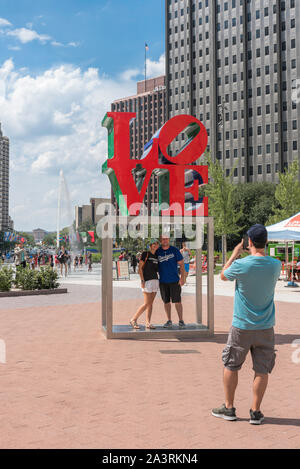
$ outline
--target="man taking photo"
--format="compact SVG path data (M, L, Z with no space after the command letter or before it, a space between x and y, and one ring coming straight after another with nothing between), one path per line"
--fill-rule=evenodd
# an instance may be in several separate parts
M212 409L212 415L228 420L237 420L234 405L234 396L238 381L238 372L241 368L250 349L252 357L254 374L252 405L250 411L250 423L258 425L263 421L264 417L260 409L261 403L268 384L268 375L272 370L275 364L274 335L275 314L274 293L276 283L280 275L281 265L280 261L264 254L267 241L267 230L263 225L257 224L251 227L247 233L249 239L248 248L250 255L242 259L237 259L243 251L243 241L235 247L230 258L223 268L221 275L222 280L236 281L233 319L226 346L223 351L222 358L224 365L223 381L225 394L225 403L219 408Z

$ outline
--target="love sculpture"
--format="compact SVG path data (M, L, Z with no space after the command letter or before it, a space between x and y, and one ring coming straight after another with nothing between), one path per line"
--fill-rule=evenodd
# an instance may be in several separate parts
M136 113L124 112L108 112L103 120L102 125L108 129L108 159L102 167L102 172L106 174L109 178L122 215L138 215L141 206L151 177L154 171L168 172L168 177L159 177L160 193L160 203L167 203L170 209L161 211L162 216L167 215L194 216L208 216L208 204L207 197L199 198L199 187L208 183L208 167L204 165L199 165L195 163L202 155L206 149L208 137L206 129L202 123L194 117L187 115L179 115L172 118L163 125L157 136L152 138L152 145L144 158L138 160L130 158L130 122L136 117ZM168 147L180 133L189 128L197 128L196 135L174 157L168 153ZM144 179L139 190L135 180L135 175L137 167L145 173ZM191 185L187 187L185 177L187 171L191 171L198 176L194 177ZM191 202L197 208L187 209L186 198L187 193L192 197ZM164 160L165 164L161 164L160 160Z
M115 324L113 318L113 246L112 231L108 230L109 236L102 236L102 327L107 339L119 338L124 339L132 338L141 339L152 337L158 338L175 337L213 336L214 332L214 233L213 218L208 216L208 198L199 196L199 187L208 183L208 169L206 165L199 165L198 161L205 151L207 144L207 132L204 125L194 117L187 115L179 115L172 118L162 126L145 146L145 151L139 160L130 158L130 124L137 114L126 112L108 112L101 123L108 131L108 158L102 167L102 172L109 177L119 208L121 219L125 217L129 224L139 218L148 184L153 173L158 175L159 187L159 201L160 209L157 224L162 224L164 219L174 226L188 218L196 221L196 227L200 225L200 221L207 224L207 277L206 312L207 324L203 324L202 315L202 245L195 248L196 259L195 278L195 322L187 325L183 331L175 327L171 330L158 326L153 330L146 331L142 326L138 331L125 324ZM189 138L175 156L171 156L169 148L174 139L185 132ZM114 224L116 218L114 213L103 218L104 225ZM198 238L198 229L196 229L196 238ZM199 231L203 233L203 226Z

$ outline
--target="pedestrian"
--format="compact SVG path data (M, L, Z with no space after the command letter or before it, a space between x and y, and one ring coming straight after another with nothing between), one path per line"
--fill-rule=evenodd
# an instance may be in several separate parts
M83 265L83 258L82 254L80 254L79 259L79 265L81 269Z
M184 265L185 273L184 271L185 279L184 277L185 282L185 284L189 273L190 261L191 255L191 251L187 248L185 243L182 243L182 248L180 251L183 257Z
M155 297L159 288L158 271L158 260L156 252L159 246L158 240L152 239L149 245L149 250L142 253L139 265L139 273L141 280L141 285L144 296L144 301L130 321L130 324L135 330L140 328L137 321L144 311L146 311L146 329L156 329L151 323L152 310Z
M75 272L78 266L78 256L76 255L74 259L74 270Z
M92 253L90 252L88 252L87 257L88 268L88 272L92 271Z
M161 244L156 253L158 257L159 265L159 284L161 296L164 304L164 308L167 316L167 321L163 327L168 328L172 328L171 311L171 302L174 303L178 316L179 320L178 324L180 328L184 328L185 324L183 320L183 309L181 299L181 288L184 284L185 280L183 256L177 248L170 245L170 239L168 235L161 235ZM180 276L178 273L178 264L180 268Z
M57 257L60 264L60 272L62 276L63 274L63 268L65 273L65 278L67 275L67 264L68 252L66 251L64 246L62 246L59 252Z
M234 397L238 382L238 372L241 368L249 351L251 351L254 373L252 405L250 409L250 424L260 424L265 419L261 411L261 403L268 384L268 376L271 372L275 364L274 333L275 316L274 293L276 283L280 275L281 267L281 262L265 254L265 248L267 241L267 230L263 225L255 224L247 231L249 256L239 259L237 258L243 253L243 241L236 246L230 258L224 266L221 273L221 279L225 281L232 281L236 280L233 319L226 346L223 351L222 358L224 365L223 381L225 396L225 403L219 408L212 409L212 415L228 420L236 420L236 410L234 406Z
M71 265L72 259L70 254L68 254L67 262L68 268L68 272L71 273Z
M133 272L136 273L137 259L135 254L133 253L131 256L131 265L133 269Z

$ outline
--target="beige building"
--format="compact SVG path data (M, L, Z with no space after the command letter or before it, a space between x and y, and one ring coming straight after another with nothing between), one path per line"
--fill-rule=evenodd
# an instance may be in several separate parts
M109 210L109 206L112 200L105 198L90 198L90 205L75 206L75 227L76 231L83 222L89 222L96 225L103 215L97 214L97 207L101 204L107 204L107 211Z
M35 242L38 243L42 242L44 238L48 232L45 230L38 228L33 230L32 231L32 232Z
M110 107L113 112L136 112L136 119L132 120L130 127L130 155L131 159L140 159L144 151L144 145L149 142L154 134L166 121L166 76L161 76L142 81L137 83L137 94L133 96L121 98L114 101ZM153 174L151 178L145 195L144 202L148 209L150 215L151 212L151 204L159 202L158 183L158 178ZM116 207L116 200L112 191L112 202Z

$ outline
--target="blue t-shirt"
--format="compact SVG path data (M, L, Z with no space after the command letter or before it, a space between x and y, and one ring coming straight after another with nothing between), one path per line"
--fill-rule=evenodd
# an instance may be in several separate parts
M234 261L230 267L224 271L224 276L231 281L236 280L234 304L234 311L232 325L236 328L254 330L267 329L273 327L275 323L275 316L274 293L276 283L280 275L281 267L281 262L269 256L262 257L249 255L245 258Z
M159 279L161 283L175 283L179 281L178 268L178 261L182 261L183 257L179 250L171 245L169 248L165 250L161 247L157 249L156 254L158 256L159 266Z

